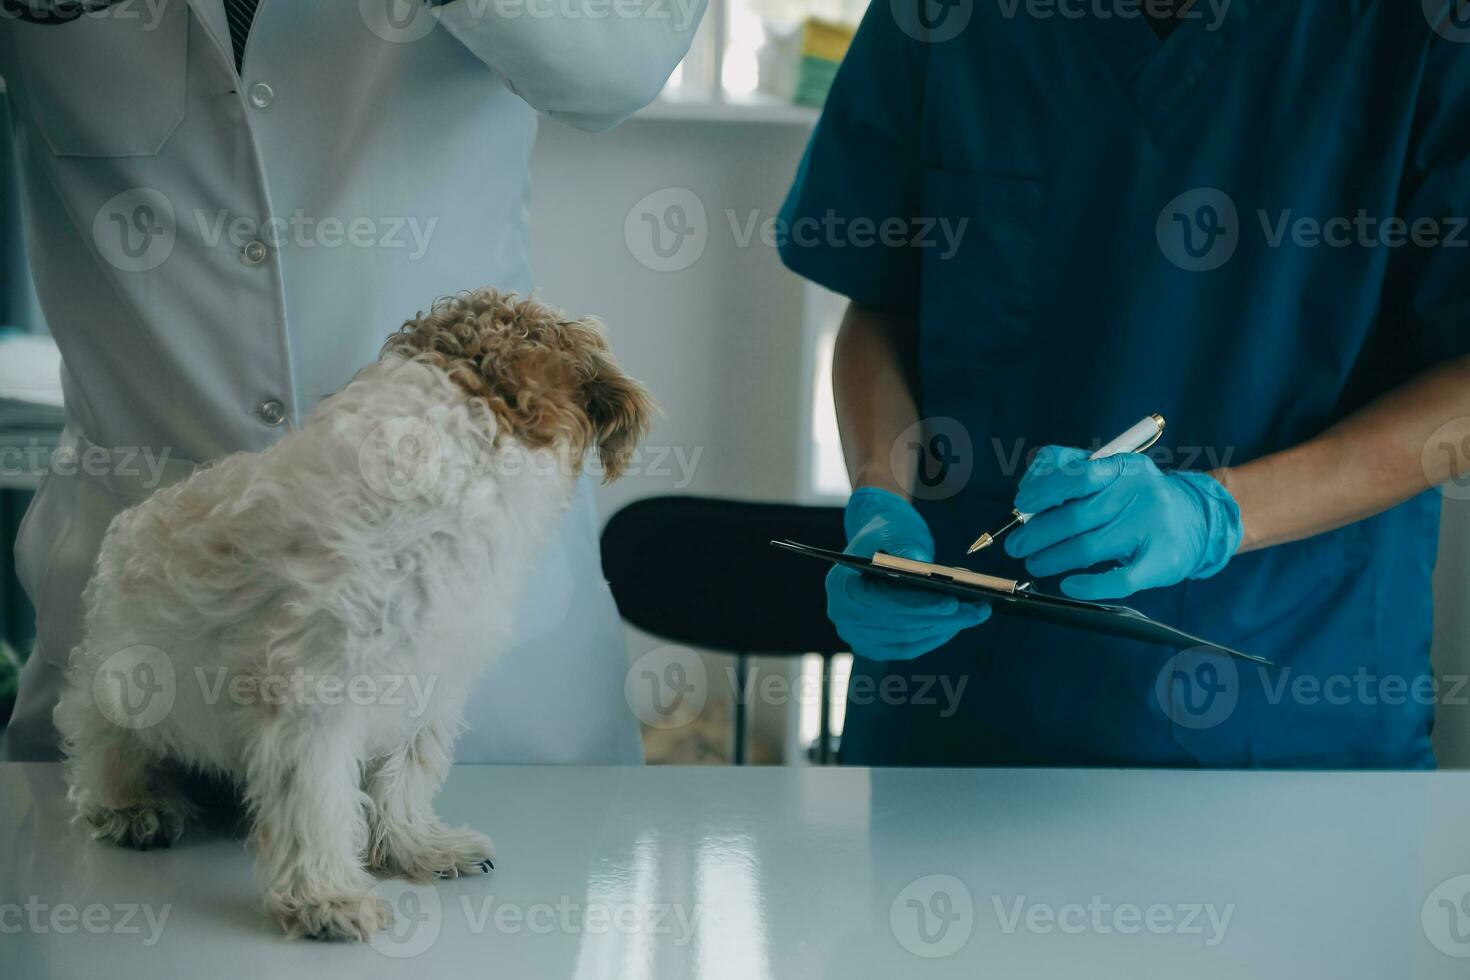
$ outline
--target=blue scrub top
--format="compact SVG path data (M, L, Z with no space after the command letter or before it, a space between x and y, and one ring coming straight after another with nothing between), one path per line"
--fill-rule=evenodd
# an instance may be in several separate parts
M873 308L917 314L919 407L926 419L954 419L968 437L930 445L968 475L915 501L934 533L940 562L963 563L966 544L1007 515L1027 454L1048 442L1094 448L1153 411L1169 420L1155 460L1180 470L1236 465L1307 441L1385 391L1470 348L1470 235L1461 216L1470 209L1470 23L1431 25L1421 3L1402 0L1234 0L1219 19L1205 3L1162 44L1142 17L1100 16L1091 4L1057 5L1071 15L1028 16L1026 3L927 5L928 29L904 0L873 2L841 70L783 210L782 258L794 271ZM1129 596L1128 605L1189 631L1275 660L1273 669L997 617L910 664L855 663L842 752L853 763L1432 768L1431 577L1436 551L1440 496L1433 492L1331 533L1237 557L1216 577ZM971 565L1023 578L1024 569L996 548ZM1435 219L1412 240L1393 219Z

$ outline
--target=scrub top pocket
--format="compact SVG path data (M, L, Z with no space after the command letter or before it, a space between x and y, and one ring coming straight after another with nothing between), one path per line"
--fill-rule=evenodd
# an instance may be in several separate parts
M926 329L926 352L943 359L1009 351L1021 346L1031 336L1038 295L1043 186L1039 179L990 173L963 172L926 168L923 173L921 223L934 223L921 260L921 320Z
M1361 522L1309 538L1238 556L1215 577L1182 583L1184 630L1272 660L1269 666L1186 653L1172 660L1173 682L1160 681L1159 694L1172 690L1174 703L1163 707L1173 723L1174 739L1199 764L1207 766L1334 767L1346 765L1352 752L1376 765L1394 765L1383 731L1379 704L1360 700L1358 679L1398 673L1381 659L1378 613L1380 585L1370 542ZM1364 755L1369 746L1381 747L1383 760Z
M24 102L42 138L55 156L100 158L156 155L185 115L188 13L185 4L172 3L159 6L156 13L141 5L118 5L103 14L81 16L67 23L52 25L15 24L11 27L25 82Z

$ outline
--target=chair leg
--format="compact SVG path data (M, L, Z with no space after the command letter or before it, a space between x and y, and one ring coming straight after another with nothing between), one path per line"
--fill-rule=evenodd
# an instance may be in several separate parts
M832 655L822 654L821 701L819 708L819 763L824 766L831 764L831 748L830 711Z
M747 706L745 700L748 671L748 654L737 654L736 673L736 689L734 693L734 705L733 758L735 766L745 766L747 761Z

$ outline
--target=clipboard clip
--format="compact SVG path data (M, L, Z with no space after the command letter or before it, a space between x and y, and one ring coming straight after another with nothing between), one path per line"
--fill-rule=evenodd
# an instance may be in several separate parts
M933 578L938 578L961 584L973 585L1011 594L1028 591L1031 587L1031 582L1022 582L951 566L944 566L895 556L879 551L871 557L872 564L878 567L900 570Z

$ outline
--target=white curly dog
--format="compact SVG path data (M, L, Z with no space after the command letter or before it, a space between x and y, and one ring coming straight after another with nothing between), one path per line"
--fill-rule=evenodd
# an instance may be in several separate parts
M172 842L196 812L169 772L181 769L227 776L243 790L268 913L291 935L363 940L387 924L387 909L369 895L375 873L420 879L490 871L494 851L486 835L441 823L431 805L450 763L462 705L474 675L511 640L515 599L529 565L567 502L588 451L595 450L607 480L617 477L647 428L653 406L644 388L618 370L596 321L568 318L540 304L488 289L440 300L387 339L382 355L269 450L229 456L158 492L111 523L86 595L85 639L75 651L55 720L63 736L69 797L98 838L140 848Z

